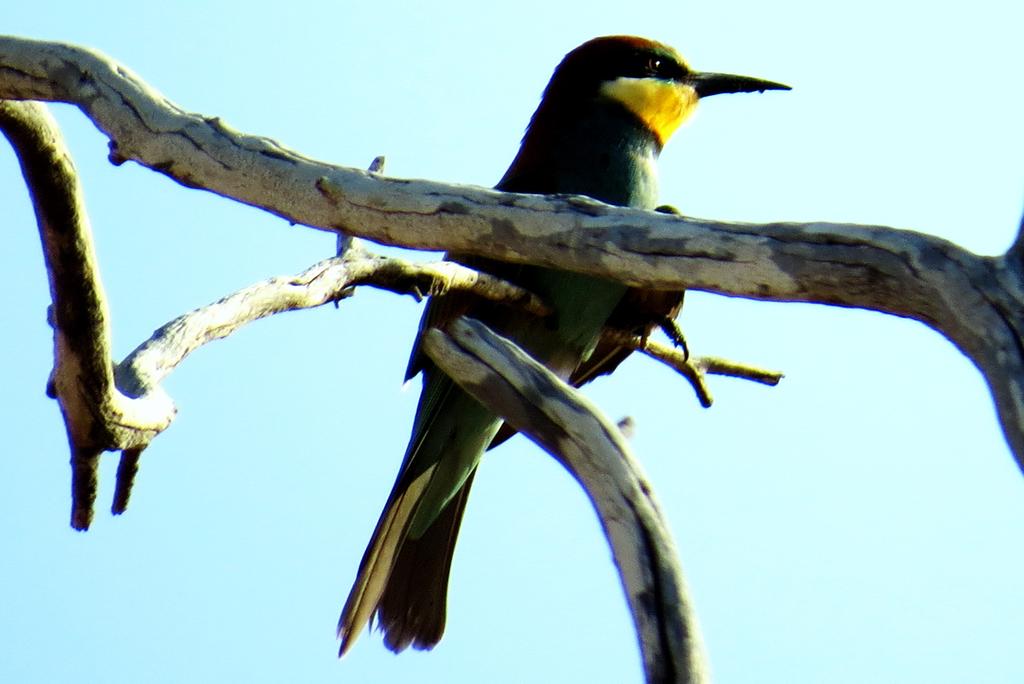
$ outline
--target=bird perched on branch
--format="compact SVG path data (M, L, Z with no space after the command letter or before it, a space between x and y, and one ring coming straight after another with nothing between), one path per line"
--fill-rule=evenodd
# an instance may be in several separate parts
M559 63L526 130L519 152L496 188L507 192L584 195L610 204L650 209L657 206L656 159L670 136L692 112L700 98L725 93L788 89L785 85L747 77L693 71L673 48L639 37L617 36L594 39L573 50ZM366 550L337 628L343 656L366 624L376 616L387 646L397 652L409 646L426 650L437 644L444 630L448 579L454 548L469 490L479 461L503 423L436 368L415 344L406 377L423 373L423 387L409 443L399 474ZM580 274L527 265L513 265L476 257L449 257L514 283L538 295L555 313L543 318L456 292L431 299L421 322L421 332L466 314L511 339L562 378L578 385L613 369L631 352L600 336L606 326L647 334L677 313L683 293L635 289L615 282Z

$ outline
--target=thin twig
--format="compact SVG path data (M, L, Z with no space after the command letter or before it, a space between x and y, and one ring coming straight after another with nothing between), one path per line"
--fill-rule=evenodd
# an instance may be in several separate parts
M703 356L689 356L684 350L624 331L614 331L606 330L603 335L659 361L679 373L691 384L700 403L705 409L713 405L713 398L706 381L706 375L723 375L774 386L782 380L783 373L717 357Z
M350 249L354 249L361 246L359 239L343 231L339 231L337 235L336 246L336 256L340 257L344 257ZM366 170L370 173L383 174L385 169L386 159L384 155L378 155L372 161Z

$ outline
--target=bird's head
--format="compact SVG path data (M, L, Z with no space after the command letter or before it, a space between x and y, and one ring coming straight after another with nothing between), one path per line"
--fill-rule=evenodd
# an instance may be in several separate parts
M538 115L544 110L566 112L597 100L606 99L619 103L635 116L655 136L660 148L694 110L700 98L718 94L772 90L790 90L786 85L744 76L694 71L674 49L658 42L634 36L608 36L590 40L567 54L555 71L544 93Z

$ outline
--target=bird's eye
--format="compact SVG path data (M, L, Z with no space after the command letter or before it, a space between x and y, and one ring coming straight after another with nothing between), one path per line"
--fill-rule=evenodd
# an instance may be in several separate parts
M661 69L662 63L661 59L654 57L650 57L647 62L646 71L651 75L657 75Z

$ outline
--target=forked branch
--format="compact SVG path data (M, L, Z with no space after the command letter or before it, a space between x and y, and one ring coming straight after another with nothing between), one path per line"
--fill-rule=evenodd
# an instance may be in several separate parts
M166 323L119 364L113 364L110 346L110 318L93 247L93 238L79 181L55 121L40 103L0 101L0 128L9 139L19 159L36 212L53 302L51 317L55 340L54 363L47 390L59 402L68 434L72 468L72 527L83 531L91 524L97 488L98 458L103 451L123 451L112 508L115 514L125 511L142 450L175 419L176 408L159 383L191 353L208 342L225 337L250 322L285 311L315 307L347 297L357 285L368 285L419 297L458 289L544 315L549 310L532 294L503 281L450 262L416 263L373 255L361 249L352 249L342 258L328 259L295 276L270 278Z

